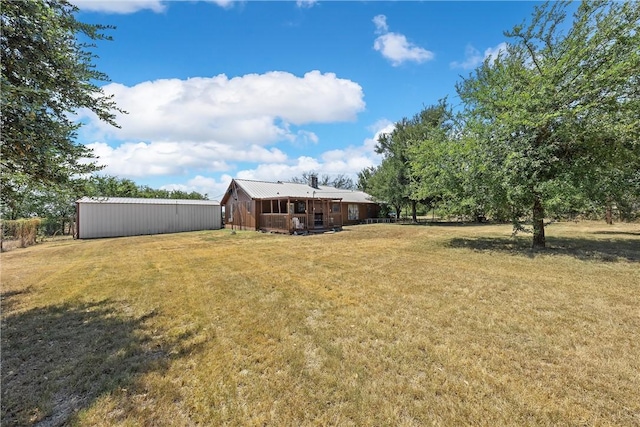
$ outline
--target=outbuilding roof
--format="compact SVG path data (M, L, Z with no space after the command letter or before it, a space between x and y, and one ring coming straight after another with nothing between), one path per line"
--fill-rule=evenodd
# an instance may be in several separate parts
M287 182L274 182L258 181L239 179L234 179L231 185L235 182L250 198L255 199L299 198L304 198L341 199L342 202L355 203L375 203L370 195L362 191L356 190L339 189L334 187L319 185L317 189L307 184ZM229 195L228 191L222 201L224 203Z
M207 200L181 199L168 199L146 198L136 198L114 197L86 197L86 196L76 201L76 203L107 204L145 204L168 205L207 205L218 206L221 204L217 201Z

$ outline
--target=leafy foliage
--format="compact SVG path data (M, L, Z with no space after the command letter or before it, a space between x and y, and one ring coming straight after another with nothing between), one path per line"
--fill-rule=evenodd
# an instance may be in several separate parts
M559 195L579 193L585 179L601 183L583 191L590 198L611 197L612 187L622 185L630 177L625 171L637 170L640 121L638 74L640 67L639 34L640 8L638 3L583 2L578 7L569 31L563 32L568 2L553 2L536 8L530 23L516 26L505 34L513 40L506 51L494 61L488 60L456 88L467 107L466 113L471 119L487 128L479 143L481 151L491 154L488 160L498 173L509 202L517 211L531 209L533 220L533 246L545 247L543 219L548 202Z
M359 186L366 192L373 196L377 201L393 207L398 218L401 216L401 208L406 205L407 198L405 195L407 192L407 187L398 178L398 173L399 167L395 158L388 157L384 159L378 167L372 167L361 172L359 176Z
M65 0L26 0L2 2L2 32L0 38L2 53L1 69L2 145L0 190L3 204L11 206L16 203L20 187L27 183L43 185L65 185L74 176L99 170L95 164L85 160L94 157L90 149L75 141L76 131L80 125L74 122L71 115L74 111L84 108L91 110L102 120L116 126L114 112L119 111L111 97L104 94L97 82L109 80L106 75L96 70L91 61L95 55L91 53L92 44L80 42L77 36L93 41L110 39L102 33L113 27L87 24L77 21L74 15L78 9Z
M410 167L410 147L417 142L414 133L415 120L404 118L396 123L392 132L380 135L376 149L376 153L384 155L384 159L382 163L381 174L377 179L382 178L389 183L386 185L376 184L377 191L382 191L381 195L385 195L389 204L395 207L397 217L400 217L400 207L411 204L412 208L412 217L416 221L416 200L412 198L411 185L413 179Z
M460 160L453 138L454 121L452 112L446 101L442 99L438 104L427 107L410 119L405 118L395 124L394 132L381 136L378 142L377 151L385 156L379 167L365 170L359 176L359 185L366 186L371 194L395 207L398 216L403 206L411 205L413 218L416 221L417 204L421 203L430 208L437 202L450 201L449 195L455 192L453 188L458 185L455 178L457 164L452 164Z
M208 194L202 194L195 191L189 192L178 190L154 189L146 185L140 186L136 185L134 181L124 178L119 178L112 176L94 176L86 181L84 188L84 195L91 197L124 197L147 198L182 199L205 200L208 198Z

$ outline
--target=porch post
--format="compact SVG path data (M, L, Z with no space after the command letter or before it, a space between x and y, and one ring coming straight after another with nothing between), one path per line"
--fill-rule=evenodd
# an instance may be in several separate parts
M290 202L290 198L287 198L287 229L290 233L291 231L291 215Z
M325 207L323 216L325 225L325 228L328 228L330 224L330 205L329 200L325 200Z

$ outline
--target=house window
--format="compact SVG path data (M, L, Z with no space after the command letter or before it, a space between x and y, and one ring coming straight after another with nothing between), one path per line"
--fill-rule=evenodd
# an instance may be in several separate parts
M348 220L358 220L359 218L359 206L356 204L349 204L348 207Z
M338 203L333 203L332 206L332 213L339 213L340 211L340 204Z

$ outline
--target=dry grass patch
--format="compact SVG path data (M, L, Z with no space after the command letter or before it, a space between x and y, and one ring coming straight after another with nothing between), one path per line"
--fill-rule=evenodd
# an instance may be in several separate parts
M510 239L510 226L425 226L375 225L351 227L340 233L314 236L288 236L226 231L50 243L2 254L2 425L222 425L640 425L640 228L637 224L609 226L596 223L568 223L548 227L550 250L535 253L528 249L528 236Z

